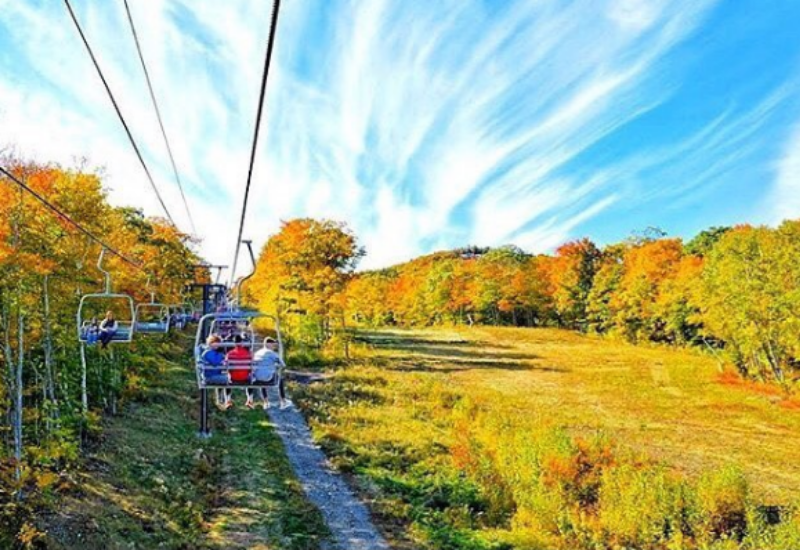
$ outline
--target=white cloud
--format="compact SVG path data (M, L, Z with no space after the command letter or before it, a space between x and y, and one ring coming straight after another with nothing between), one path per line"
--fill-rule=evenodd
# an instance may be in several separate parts
M779 223L786 219L796 219L800 217L800 122L793 129L784 147L782 156L777 165L776 176L773 189L767 205L767 214L770 221L774 223Z
M413 2L402 0L300 0L283 4L245 233L260 246L281 220L297 216L325 216L349 221L370 252L365 266L378 266L424 252L429 245L502 244L512 240L538 250L552 246L620 198L612 187L622 167L612 167L584 180L564 173L575 159L614 131L667 99L674 84L667 76L665 54L696 29L715 0L580 0L573 2L521 0L497 3L468 0ZM230 264L246 176L268 24L269 2L176 0L130 1L173 148L208 260ZM0 145L14 142L25 155L67 163L81 156L106 167L114 203L141 206L151 215L161 212L61 3L0 1L0 20L15 51L14 69L0 57L5 76L0 83ZM74 5L179 227L188 228L120 2L81 1Z

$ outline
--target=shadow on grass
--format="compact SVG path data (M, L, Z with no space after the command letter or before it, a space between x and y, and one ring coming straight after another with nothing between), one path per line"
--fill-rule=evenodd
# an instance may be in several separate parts
M487 347L507 349L511 346L494 342L490 342L475 340L456 339L446 340L435 338L427 338L405 333L401 331L395 332L386 332L375 330L366 331L364 330L359 330L354 337L355 342L362 343L378 347L389 348L393 348L401 346L434 345L452 347L464 347L477 348Z
M398 371L447 373L476 369L491 369L515 371L568 372L568 369L536 364L541 357L532 353L506 352L509 346L504 346L493 343L454 341L445 341L421 338L416 336L403 337L402 333L391 338L377 338L370 336L366 338L372 342L379 341L382 349L398 352L396 356L389 356L391 360L382 362L385 368ZM413 356L413 360L409 360L409 355Z
M557 373L565 373L569 370L554 367L533 365L529 363L509 361L450 359L443 361L428 361L423 360L409 361L388 362L384 368L395 371L404 372L431 373L453 373L479 369L488 370L523 371L533 371Z

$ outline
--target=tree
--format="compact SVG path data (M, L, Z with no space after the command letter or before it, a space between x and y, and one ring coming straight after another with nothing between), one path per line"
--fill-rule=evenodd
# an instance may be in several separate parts
M776 230L765 227L740 226L726 233L709 252L702 278L702 285L699 304L706 333L724 340L727 352L742 373L763 379L772 378L783 382L787 370L796 366L800 351L800 321L798 315L800 308L800 221L787 221Z
M731 230L731 227L723 226L715 226L702 231L686 244L684 249L686 254L703 257L707 255L718 241L728 232Z
M291 314L303 314L314 320L319 329L318 337L324 339L330 338L332 319L344 319L344 310L340 297L359 260L364 256L364 250L358 244L355 236L344 223L327 220L306 219L291 220L282 224L280 231L269 239L261 251L248 293L248 299L257 304L262 311L274 313L283 321Z
M79 294L102 288L102 276L93 265L100 247L3 177L0 183L0 370L0 406L14 428L11 440L4 440L0 450L0 471L17 471L19 484L7 488L0 477L0 495L22 495L22 487L34 487L38 482L36 476L49 468L60 468L77 453L77 440L86 419L81 413L80 367L76 337L75 316ZM191 280L185 274L198 259L187 245L185 236L161 221L148 219L136 213L137 227L133 227L131 211L109 206L100 178L93 174L34 164L6 158L1 163L37 193L56 205L77 222L156 273L153 285L158 292L168 293ZM125 373L135 377L135 363L123 352L111 357L98 355L91 365L86 403L93 413L105 406L105 399L120 391L123 383L109 384L110 372L122 377L122 361L126 363ZM146 275L118 258L107 255L106 267L113 275L116 289L143 295L142 288ZM0 496L0 514L9 517L3 501ZM152 229L146 236L140 228Z
M615 328L630 341L663 339L665 321L658 316L655 306L655 300L660 286L674 271L682 256L682 242L677 239L657 239L627 248L622 258L623 268L622 275L617 289L609 303L613 312Z
M600 251L591 240L585 238L580 240L569 242L559 247L551 260L545 264L547 268L547 276L553 301L554 310L561 325L571 328L586 329L586 319L588 299L602 256Z

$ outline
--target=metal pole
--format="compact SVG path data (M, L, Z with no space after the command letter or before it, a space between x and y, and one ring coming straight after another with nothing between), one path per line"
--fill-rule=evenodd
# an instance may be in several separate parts
M111 277L109 272L103 269L102 265L106 249L104 246L101 250L101 253L98 260L97 267L104 275L105 279L105 293L110 295L111 291Z
M204 439L211 437L211 434L208 423L208 390L204 388L200 390L200 430L197 436Z
M84 422L88 409L87 377L87 365L85 353L85 343L80 343L80 354L82 367L81 376L81 393L82 411L84 418Z

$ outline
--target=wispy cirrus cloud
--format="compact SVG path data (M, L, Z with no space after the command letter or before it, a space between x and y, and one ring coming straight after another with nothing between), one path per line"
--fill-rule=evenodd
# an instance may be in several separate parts
M291 0L283 3L246 233L260 243L285 219L296 216L324 216L348 221L368 247L368 266L385 265L435 248L513 242L536 252L554 247L596 217L633 201L660 200L675 203L708 189L726 172L746 161L767 124L796 88L774 91L742 109L723 104L710 116L683 130L675 143L649 143L644 136L627 137L634 145L587 162L625 129L670 101L681 86L684 61L674 52L704 25L717 0L567 0L488 2L477 0L408 1L404 0ZM230 264L245 179L268 23L269 2L173 0L130 1L201 238L206 258ZM153 215L160 212L61 3L0 1L0 66L6 75L0 83L0 144L14 143L26 155L68 163L80 156L105 167L114 202L140 205ZM180 226L188 227L169 168L121 2L73 2Z
M777 223L785 219L797 217L800 212L800 122L798 122L791 131L789 137L784 146L782 154L777 163L775 180L773 189L766 202L766 216L770 222Z
M673 82L665 76L664 55L697 27L713 2L511 2L490 12L483 2L407 3L380 1L372 2L335 2L330 24L336 39L312 70L295 76L314 90L314 105L281 118L276 136L284 136L297 127L308 133L299 142L271 148L277 164L289 165L308 146L324 158L323 179L342 192L340 201L325 202L329 211L345 213L365 239L375 265L398 260L425 247L425 242L448 247L463 243L498 244L514 240L523 246L541 249L544 243L530 225L540 219L558 237L567 237L575 222L612 204L616 193L596 179L588 183L554 175L588 148L667 98ZM307 163L294 171L301 182L314 180ZM290 88L282 89L275 106L291 103ZM309 31L301 26L297 36L307 36Z

